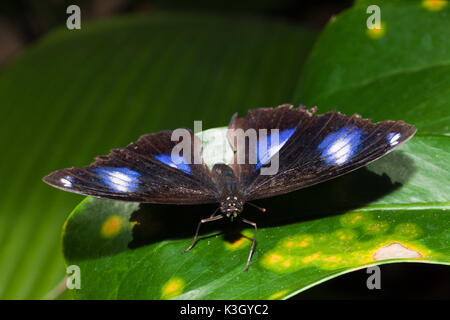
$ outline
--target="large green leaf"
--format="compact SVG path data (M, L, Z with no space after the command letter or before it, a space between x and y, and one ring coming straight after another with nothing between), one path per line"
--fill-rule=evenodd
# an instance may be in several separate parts
M181 251L189 246L197 222L213 211L211 206L178 206L144 205L89 198L80 204L67 220L63 236L64 253L68 263L81 267L82 289L75 292L78 298L127 299L131 298L146 299L174 298L185 299L258 299L287 297L332 277L366 266L396 261L413 261L450 264L449 230L450 217L445 211L450 205L446 200L450 191L447 182L450 178L449 153L447 137L415 138L404 147L370 166L371 171L388 172L390 178L372 173L368 170L354 173L319 186L262 202L268 210L268 215L248 210L244 213L259 224L258 245L248 274L243 272L253 232L238 225L222 234L217 226L187 254L180 256ZM226 128L211 131L221 139ZM437 183L443 187L438 193L431 193ZM364 183L368 188L362 192L360 186ZM436 152L443 156L437 157L428 156Z
M378 121L389 119L401 119L414 124L419 130L419 134L429 133L448 134L450 119L448 111L450 96L450 12L450 5L439 6L437 2L429 1L408 1L360 1L357 6L341 14L328 24L311 52L298 85L296 99L307 105L318 105L322 111L337 109L347 113L357 112ZM381 31L370 31L365 23L369 16L365 11L369 5L379 5L381 14Z
M40 181L43 176L58 168L84 165L91 162L95 155L107 153L111 148L125 145L136 139L142 134L171 128L192 126L193 120L202 119L206 128L227 123L234 112L262 106L272 106L291 100L302 65L315 37L313 33L290 24L256 19L187 14L158 13L148 17L127 17L93 23L82 23L82 29L71 31L63 28L54 32L35 45L0 75L0 103L4 125L0 126L2 149L0 177L3 186L0 203L0 298L38 298L55 296L65 273L60 248L60 234L64 219L82 197L53 189Z
M295 94L296 99L309 105L317 104L322 112L336 107L347 113L357 112L376 120L401 119L413 123L419 128L418 134L403 147L363 169L326 183L286 195L260 201L261 205L267 208L268 214L264 215L249 208L245 213L247 218L258 222L257 247L248 273L242 272L251 242L252 230L220 223L205 227L203 240L190 252L182 256L180 252L189 245L198 219L209 216L215 207L160 206L128 204L87 198L71 215L67 221L63 239L64 253L67 263L80 265L84 285L76 294L78 298L179 298L196 299L219 298L274 299L285 298L340 274L375 264L407 261L450 264L449 236L450 220L447 211L449 207L449 153L448 120L449 94L448 62L450 58L448 35L448 7L432 10L421 2L400 1L392 2L378 2L382 11L382 31L373 33L366 28L366 2L360 1L357 6L343 13L328 25L311 53Z
M190 242L198 220L210 214L216 208L207 206L141 206L87 198L66 221L63 240L66 264L79 264L82 269L82 289L76 292L77 298L284 298L337 275L372 264L402 261L448 263L448 152L448 123L449 87L448 6L433 10L419 2L379 2L385 29L379 36L368 35L365 25L367 3L360 1L356 7L337 17L325 30L310 57L304 74L298 82L303 61L314 38L310 33L291 25L208 16L157 14L148 19L131 17L84 25L81 31L60 30L38 44L0 77L0 102L9 126L1 126L6 154L2 159L1 180L8 183L0 203L0 250L3 258L0 262L0 298L42 297L64 274L60 259L58 236L65 215L81 197L50 189L39 181L43 175L57 168L89 163L94 156L134 140L142 133L191 125L193 119L202 119L206 128L226 124L233 112L261 106L271 106L290 101L319 105L321 111L337 108L347 113L357 112L377 120L402 119L415 124L420 129L416 137L399 150L363 169L325 184L261 202L268 210L267 216L246 208L245 216L258 222L257 248L248 274L242 273L250 242L240 237L233 224L222 234L225 223L205 228L204 234L213 236L203 240L187 255L179 254ZM373 260L392 257L394 251L409 259ZM251 237L250 229L241 232Z

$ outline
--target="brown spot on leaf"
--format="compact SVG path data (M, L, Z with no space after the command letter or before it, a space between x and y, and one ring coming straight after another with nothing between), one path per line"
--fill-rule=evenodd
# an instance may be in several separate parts
M409 258L409 259L414 258L422 258L422 254L403 245L403 244L395 242L383 247L379 248L373 255L373 259L377 261L390 259Z

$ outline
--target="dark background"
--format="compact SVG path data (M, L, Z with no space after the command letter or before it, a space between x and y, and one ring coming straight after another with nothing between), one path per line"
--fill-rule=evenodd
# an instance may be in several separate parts
M82 1L68 0L12 0L0 2L0 37L1 41L0 50L0 67L5 65L32 43L54 28L65 24L67 19L66 8L73 3L82 7L82 21L99 19L116 15L131 14L150 14L156 10L166 10L212 12L219 12L229 14L247 14L253 16L261 16L281 18L295 22L314 29L319 30L325 25L332 16L351 6L353 2L348 0L336 1L330 0L326 1L262 0L238 1L240 0L220 1L197 0L193 1L173 0L86 0Z
M97 19L117 15L136 13L145 15L159 9L186 11L193 11L224 12L228 14L247 14L253 16L275 17L288 20L313 29L320 30L328 22L330 18L352 5L352 1L303 1L286 0L276 1L264 0L243 2L235 0L223 2L216 2L204 0L187 2L182 0L155 1L145 0L109 0L69 1L61 0L35 1L18 0L14 1L1 1L0 6L0 70L9 64L27 48L38 40L55 27L65 24L66 17L65 8L71 4L77 4L83 7L82 14L83 21ZM390 298L423 299L450 299L450 293L448 287L450 276L447 266L431 265L416 263L396 263L381 266L381 290L367 290L366 281L369 276L364 269L344 275L312 288L298 295L292 299L315 299L319 298L334 299L375 299Z

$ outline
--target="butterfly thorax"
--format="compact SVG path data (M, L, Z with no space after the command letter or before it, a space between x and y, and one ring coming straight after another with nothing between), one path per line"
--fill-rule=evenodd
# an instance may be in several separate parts
M240 192L239 187L239 182L235 175L233 171L228 165L224 164L217 164L213 166L212 172L219 194L220 209L222 213L233 220L237 215L243 211L244 199Z

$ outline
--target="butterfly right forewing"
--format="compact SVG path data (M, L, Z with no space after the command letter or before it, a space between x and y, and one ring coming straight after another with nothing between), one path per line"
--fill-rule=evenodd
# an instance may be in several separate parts
M230 128L243 127L252 127L256 129L277 129L293 132L286 141L280 140L282 146L278 152L279 171L272 175L261 175L259 166L252 165L234 165L239 173L240 180L246 199L250 200L269 197L286 193L313 185L339 176L366 165L398 147L412 137L416 131L413 126L401 121L385 121L377 123L371 123L369 119L362 119L359 115L347 116L335 111L319 115L314 115L315 109L295 108L291 106L283 106L273 109L268 108L251 110L244 118L233 118ZM290 115L289 121L278 121L288 110ZM239 149L235 152L245 152Z

